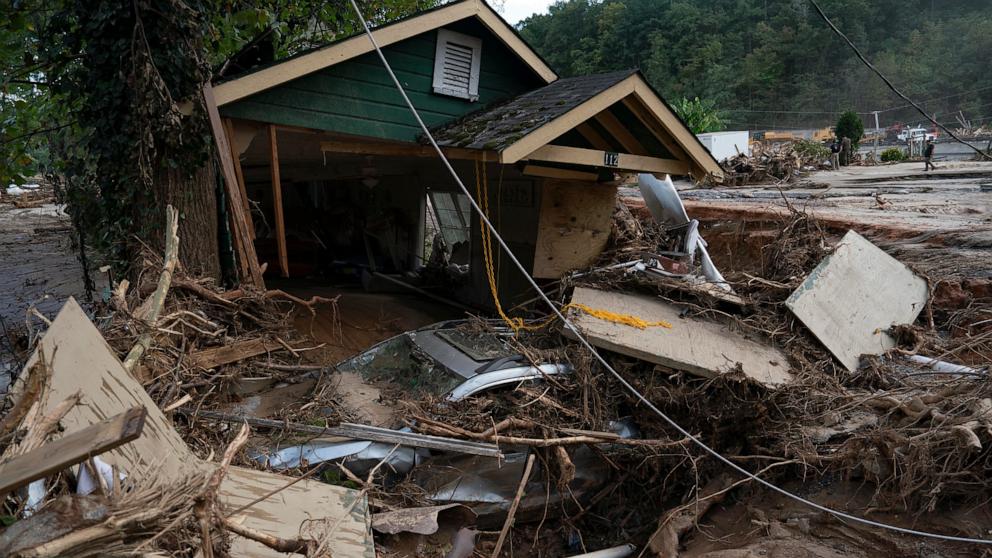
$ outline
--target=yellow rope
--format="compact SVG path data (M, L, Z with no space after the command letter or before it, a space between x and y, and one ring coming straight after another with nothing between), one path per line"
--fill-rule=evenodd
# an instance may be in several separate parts
M480 219L480 231L483 256L490 290L497 312L507 325L516 332L523 330L530 331L541 329L555 320L556 316L553 315L542 321L534 324L527 325L522 318L508 316L503 310L499 296L495 274L491 233L484 221ZM569 303L562 308L562 312L572 309L576 309L600 319L641 329L660 326L671 329L672 325L664 321L656 321L650 322L629 314L622 314L600 309L595 309L579 303ZM479 204L485 216L489 218L488 188L484 156L481 161L475 160L476 180L476 192Z
M639 317L628 314L617 313L605 310L592 308L580 303L568 303L562 311L572 308L580 310L594 317L615 323L622 324L641 329L645 329L649 327L662 327L671 329L673 325L664 321L647 321Z

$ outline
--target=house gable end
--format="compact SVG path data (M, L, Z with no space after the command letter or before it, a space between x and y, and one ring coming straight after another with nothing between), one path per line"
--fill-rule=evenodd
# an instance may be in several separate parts
M275 86L220 107L221 114L226 117L401 141L416 141L420 129L375 52L369 52ZM428 126L444 125L470 113L544 85L544 79L509 48L479 19L471 17L440 28L480 39L482 44L477 101L435 93L434 82L435 57L438 32L434 29L384 47L383 52L406 91Z

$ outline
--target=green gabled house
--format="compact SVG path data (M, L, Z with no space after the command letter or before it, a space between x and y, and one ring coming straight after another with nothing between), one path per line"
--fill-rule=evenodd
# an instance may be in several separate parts
M507 265L486 267L478 217L430 147L365 34L359 34L214 84L211 92L223 123L216 123L229 144L231 167L226 172L236 250L243 271L265 261L269 272L287 277L342 274L347 269L410 278L429 261L451 271L448 295L480 307L491 303L489 281L495 281L504 304L526 296L524 280ZM459 0L374 29L372 33L409 96L465 184L487 200L491 218L513 251L536 278L553 279L592 262L607 244L620 176L631 173L688 175L698 179L722 174L718 164L637 70L561 79L484 0Z

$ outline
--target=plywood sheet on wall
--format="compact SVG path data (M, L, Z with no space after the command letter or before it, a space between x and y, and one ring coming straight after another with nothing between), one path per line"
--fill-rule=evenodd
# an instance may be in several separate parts
M609 237L617 190L615 186L578 181L548 180L544 181L533 272L535 277L545 279L557 279L567 272L584 267L592 263L605 247Z

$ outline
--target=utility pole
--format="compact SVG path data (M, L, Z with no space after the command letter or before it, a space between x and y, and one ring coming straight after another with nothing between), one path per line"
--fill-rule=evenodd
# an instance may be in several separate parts
M880 134L879 117L879 111L873 111L875 121L874 148L874 155L877 162L878 160L879 134Z

